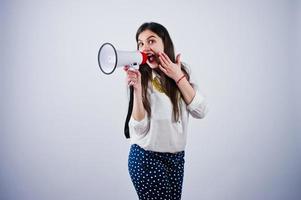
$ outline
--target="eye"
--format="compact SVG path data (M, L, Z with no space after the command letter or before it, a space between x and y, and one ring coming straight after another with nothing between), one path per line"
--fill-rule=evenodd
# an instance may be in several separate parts
M137 44L138 48L140 48L144 45L142 44L144 43L140 42Z
M150 40L149 39L148 44L152 44L156 41L154 40Z

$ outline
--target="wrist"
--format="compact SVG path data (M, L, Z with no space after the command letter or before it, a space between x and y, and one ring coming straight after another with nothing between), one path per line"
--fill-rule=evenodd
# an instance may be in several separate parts
M177 82L184 74L182 71L180 72L174 77L174 81Z
M142 88L140 87L134 87L134 95L137 96L142 96Z
M176 84L179 84L182 80L186 78L186 76L183 72L182 75L177 78L176 80Z

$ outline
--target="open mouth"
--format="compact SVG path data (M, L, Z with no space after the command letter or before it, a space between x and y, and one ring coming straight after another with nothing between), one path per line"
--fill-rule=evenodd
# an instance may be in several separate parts
M148 55L148 60L150 63L157 62L158 62L158 59L156 55L154 54L148 54L147 57Z
M148 60L149 62L153 62L155 60L154 55L150 55L152 56L148 56Z

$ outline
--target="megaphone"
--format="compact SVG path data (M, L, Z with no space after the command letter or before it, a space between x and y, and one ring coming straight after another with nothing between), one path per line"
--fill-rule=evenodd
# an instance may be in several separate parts
M139 65L146 63L147 59L147 55L145 53L138 51L119 51L110 43L104 43L100 48L98 54L98 63L100 68L103 73L108 75L113 73L117 67L131 66L130 67L130 68L139 69Z

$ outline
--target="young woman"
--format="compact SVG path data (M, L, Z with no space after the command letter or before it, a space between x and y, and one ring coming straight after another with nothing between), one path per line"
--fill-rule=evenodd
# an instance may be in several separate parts
M166 28L160 24L152 22L142 24L136 34L137 48L148 55L148 60L146 64L140 66L139 70L134 71L130 70L126 67L128 85L133 86L133 108L131 117L129 121L130 142L131 144L128 162L129 173L134 186L140 200L150 200L154 199L177 200L181 200L183 178L184 174L184 158L187 133L187 127L189 114L195 118L203 118L209 110L204 96L196 89L196 85L190 82L190 77L187 70L180 60L180 55L175 56L173 43Z

